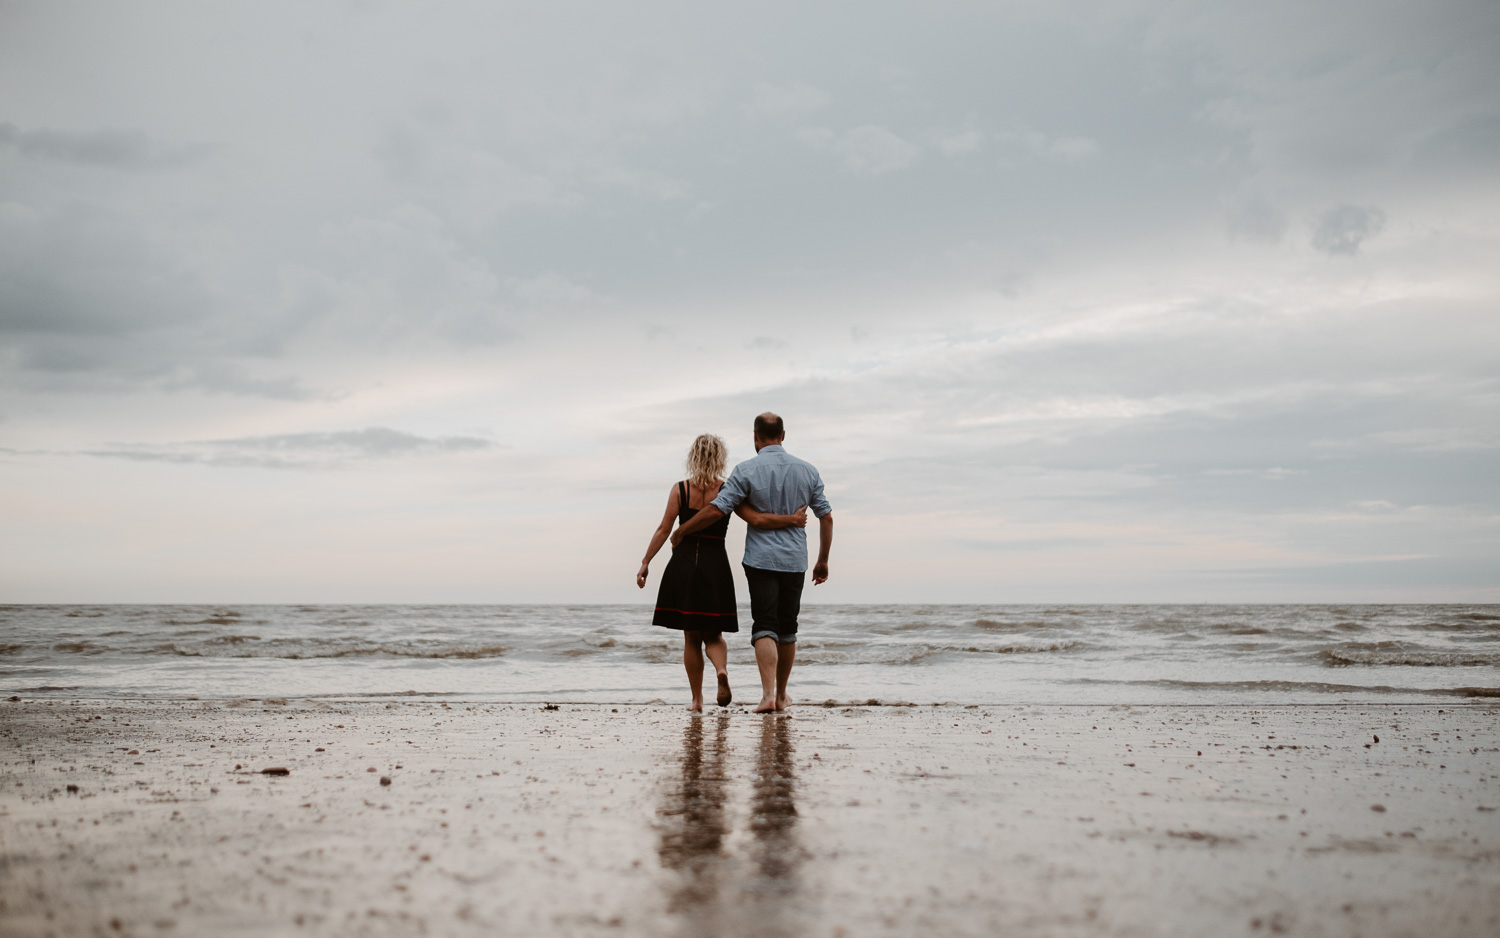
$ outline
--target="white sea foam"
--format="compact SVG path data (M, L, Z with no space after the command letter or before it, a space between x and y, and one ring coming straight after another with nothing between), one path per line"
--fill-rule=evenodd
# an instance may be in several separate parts
M1184 702L1304 701L1486 692L1500 688L1500 606L1133 606L845 605L806 607L802 616L797 679L808 699L895 699L919 702ZM0 693L227 697L429 694L501 700L589 700L631 702L682 695L680 635L652 626L645 606L16 606L0 607ZM730 637L732 673L741 684L755 681L746 610L741 611L747 630Z

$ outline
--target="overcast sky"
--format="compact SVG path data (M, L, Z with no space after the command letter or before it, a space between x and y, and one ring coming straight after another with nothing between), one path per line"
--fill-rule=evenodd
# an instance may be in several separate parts
M790 450L820 466L838 522L831 577L808 601L1500 601L1500 3L1464 2L755 3L80 3L0 1L0 599L8 601L643 601L632 575L694 434L717 431L746 459L756 412L784 414Z

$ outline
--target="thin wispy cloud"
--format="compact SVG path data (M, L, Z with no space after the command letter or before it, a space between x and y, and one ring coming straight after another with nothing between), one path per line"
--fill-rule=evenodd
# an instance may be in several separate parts
M425 437L384 427L369 427L360 430L298 433L182 442L163 445L141 444L121 444L88 453L88 455L137 461L276 469L326 469L346 467L359 461L482 452L496 447L495 441L471 436Z
M833 152L840 157L845 168L859 175L876 176L902 169L913 163L920 155L921 149L886 128L875 125L864 125L839 133L824 127L807 127L798 131L797 138L814 150Z
M163 146L142 132L113 129L103 129L78 132L43 128L24 130L12 123L4 122L0 124L0 151L10 149L27 159L47 160L126 171L161 170L184 166L205 157L210 149L203 146Z

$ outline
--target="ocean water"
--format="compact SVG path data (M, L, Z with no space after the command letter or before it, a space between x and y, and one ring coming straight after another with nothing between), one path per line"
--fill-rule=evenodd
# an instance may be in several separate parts
M817 605L804 608L793 697L805 702L1013 704L1284 703L1384 702L1500 697L1500 605ZM425 696L501 702L686 702L680 634L651 626L649 605L107 606L0 606L0 694L67 697L326 698ZM731 677L741 701L754 701L759 686L746 633L729 636Z

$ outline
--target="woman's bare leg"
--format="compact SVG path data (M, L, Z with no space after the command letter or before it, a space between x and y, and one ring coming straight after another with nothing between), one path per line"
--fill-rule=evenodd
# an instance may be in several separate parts
M722 632L707 633L712 636L712 640L704 640L704 650L709 661L715 667L718 685L716 701L720 707L727 707L732 700L732 694L730 690L727 673L727 645Z
M703 645L703 637L698 631L684 630L684 651L683 658L692 696L692 703L688 706L689 711L702 712L702 684L704 664Z

